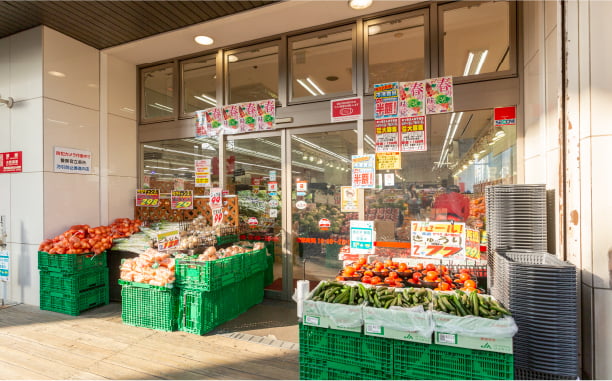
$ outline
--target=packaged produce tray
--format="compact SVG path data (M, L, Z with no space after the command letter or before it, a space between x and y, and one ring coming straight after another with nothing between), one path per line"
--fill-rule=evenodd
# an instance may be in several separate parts
M75 316L79 315L81 312L94 307L108 304L109 300L109 291L108 284L76 294L65 294L61 292L43 290L41 287L40 296L40 309L45 310L63 313Z
M177 289L160 288L156 286L146 287L141 287L147 285L131 282L125 282L129 284L123 284L121 292L122 300L122 319L124 324L164 331L174 331L177 327L178 305L178 296Z
M61 272L65 274L73 274L84 270L102 267L107 267L106 251L96 256L92 253L80 254L51 254L39 251L38 254L38 269L45 271Z
M69 295L75 295L83 291L91 289L96 287L108 285L108 281L109 269L104 267L95 268L75 274L70 275L59 272L40 271L40 287L41 291L50 292L57 292Z

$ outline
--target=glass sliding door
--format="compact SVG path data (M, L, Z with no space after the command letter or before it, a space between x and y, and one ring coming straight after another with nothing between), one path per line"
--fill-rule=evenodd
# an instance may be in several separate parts
M358 218L357 213L346 213L341 211L341 186L351 186L351 156L357 154L357 141L358 137L356 127L340 131L336 125L333 132L330 127L289 130L287 140L290 147L291 177L290 246L293 280L305 279L315 281L335 278L342 266L342 262L339 258L340 249L349 242L349 220Z

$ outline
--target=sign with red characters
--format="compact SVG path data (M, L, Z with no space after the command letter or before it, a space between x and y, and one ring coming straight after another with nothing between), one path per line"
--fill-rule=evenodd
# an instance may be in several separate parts
M10 152L0 153L0 173L13 173L22 172L23 165L22 164L22 151L16 151L14 152Z

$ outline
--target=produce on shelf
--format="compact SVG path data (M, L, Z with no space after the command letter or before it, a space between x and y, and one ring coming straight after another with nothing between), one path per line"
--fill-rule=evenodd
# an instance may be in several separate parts
M468 316L468 315L492 319L501 319L512 314L491 297L487 295L481 295L474 291L467 293L457 289L456 291L447 293L441 292L434 293L433 304L433 310L444 312L458 316Z
M471 200L470 201L470 217L478 218L479 219L485 217L486 213L486 210L485 201L484 197L478 197Z
M210 246L204 250L204 252L196 257L195 260L200 261L213 261L218 259L232 256L238 254L250 252L259 250L264 248L265 244L262 242L258 242L256 243L247 245L250 247L246 247L236 244L231 246L223 249L217 250L215 246Z
M294 221L299 221L299 230L300 234L307 234L320 231L319 222L322 218L327 218L330 222L329 231L333 233L348 234L350 229L350 220L357 219L357 213L345 213L341 212L339 207L331 205L322 204L318 204L316 208L308 208L297 212L293 214Z
M128 237L139 230L141 222L138 220L131 220L127 218L118 218L110 226L101 226L92 228L88 225L75 225L65 232L51 239L47 239L42 242L39 247L39 251L46 252L50 254L79 254L92 252L96 254L100 254L111 247L114 239Z
M400 290L394 288L382 287L374 287L367 289L362 286L366 293L366 297L369 305L378 308L387 308L394 306L410 308L422 305L424 310L428 310L433 298L433 293L430 289L422 288L416 289L411 287Z
M320 301L328 303L351 305L357 305L362 303L365 299L365 287L362 285L350 285L337 282L321 282L313 295L311 300L316 301Z
M150 247L136 258L130 258L123 260L120 269L120 279L127 281L148 284L156 286L166 286L175 282L175 259L171 257L169 253L162 253Z

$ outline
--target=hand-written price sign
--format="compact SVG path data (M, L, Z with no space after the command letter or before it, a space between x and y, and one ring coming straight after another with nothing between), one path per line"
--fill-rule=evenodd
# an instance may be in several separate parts
M465 223L412 221L411 226L411 256L417 257L459 259L465 259L465 248L466 228Z
M174 230L172 231L165 232L157 235L158 243L158 251L168 250L179 246L179 239L180 235L178 230Z
M215 208L213 209L212 210L212 225L215 226L216 226L222 223L223 221L224 214L223 213L223 209L221 208Z
M480 259L480 234L479 230L467 228L466 235L466 254L465 252L466 257L473 259Z
M171 192L171 209L193 209L193 191L189 190L176 190Z
M136 206L154 207L158 207L160 204L160 189L138 189L136 192Z
M211 188L210 194L210 198L209 202L211 209L215 209L223 207L222 206L222 188Z

